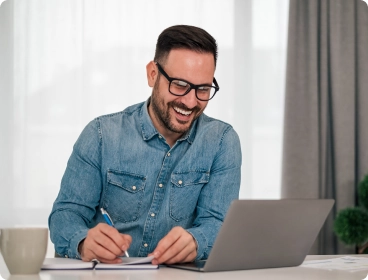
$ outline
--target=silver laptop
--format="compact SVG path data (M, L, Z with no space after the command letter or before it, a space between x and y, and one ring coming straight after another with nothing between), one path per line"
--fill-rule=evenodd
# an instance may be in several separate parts
M234 200L231 204L222 226L219 232L207 261L199 261L191 263L167 265L171 267L207 272L254 269L298 266L303 262L326 219L334 203L333 199L283 199L281 200Z

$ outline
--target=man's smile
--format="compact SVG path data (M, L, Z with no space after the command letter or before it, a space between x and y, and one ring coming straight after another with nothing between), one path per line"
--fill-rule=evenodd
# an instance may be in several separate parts
M183 115L188 116L193 112L191 111L182 109L178 107L174 106L173 109L177 112Z

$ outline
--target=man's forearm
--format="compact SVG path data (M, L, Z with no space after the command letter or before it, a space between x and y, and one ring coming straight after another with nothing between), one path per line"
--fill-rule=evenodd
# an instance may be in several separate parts
M86 237L88 230L86 224L82 218L78 215L69 210L57 210L52 212L49 219L50 237L55 246L55 252L63 257L74 258L81 259L78 248L82 240Z

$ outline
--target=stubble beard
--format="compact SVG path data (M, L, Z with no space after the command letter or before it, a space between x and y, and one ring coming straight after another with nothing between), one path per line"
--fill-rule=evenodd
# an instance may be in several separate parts
M165 104L163 99L160 96L158 87L159 79L158 77L153 88L150 104L152 108L157 120L166 128L171 131L175 133L182 134L186 133L190 128L192 124L202 113L205 108L205 106L202 110L197 106L191 109L185 106L183 103L172 101L166 104ZM171 121L170 108L173 108L174 106L180 108L184 110L190 110L195 116L187 126L183 126L179 127L177 126ZM181 121L177 119L177 122L184 125L186 122Z

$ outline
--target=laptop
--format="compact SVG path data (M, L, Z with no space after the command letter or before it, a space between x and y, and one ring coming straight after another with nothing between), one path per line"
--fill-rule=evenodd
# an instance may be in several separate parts
M236 200L232 202L207 260L189 263L166 265L170 267L207 272L239 270L272 268L298 266L303 262L326 219L334 203L333 199L283 199L281 200Z

